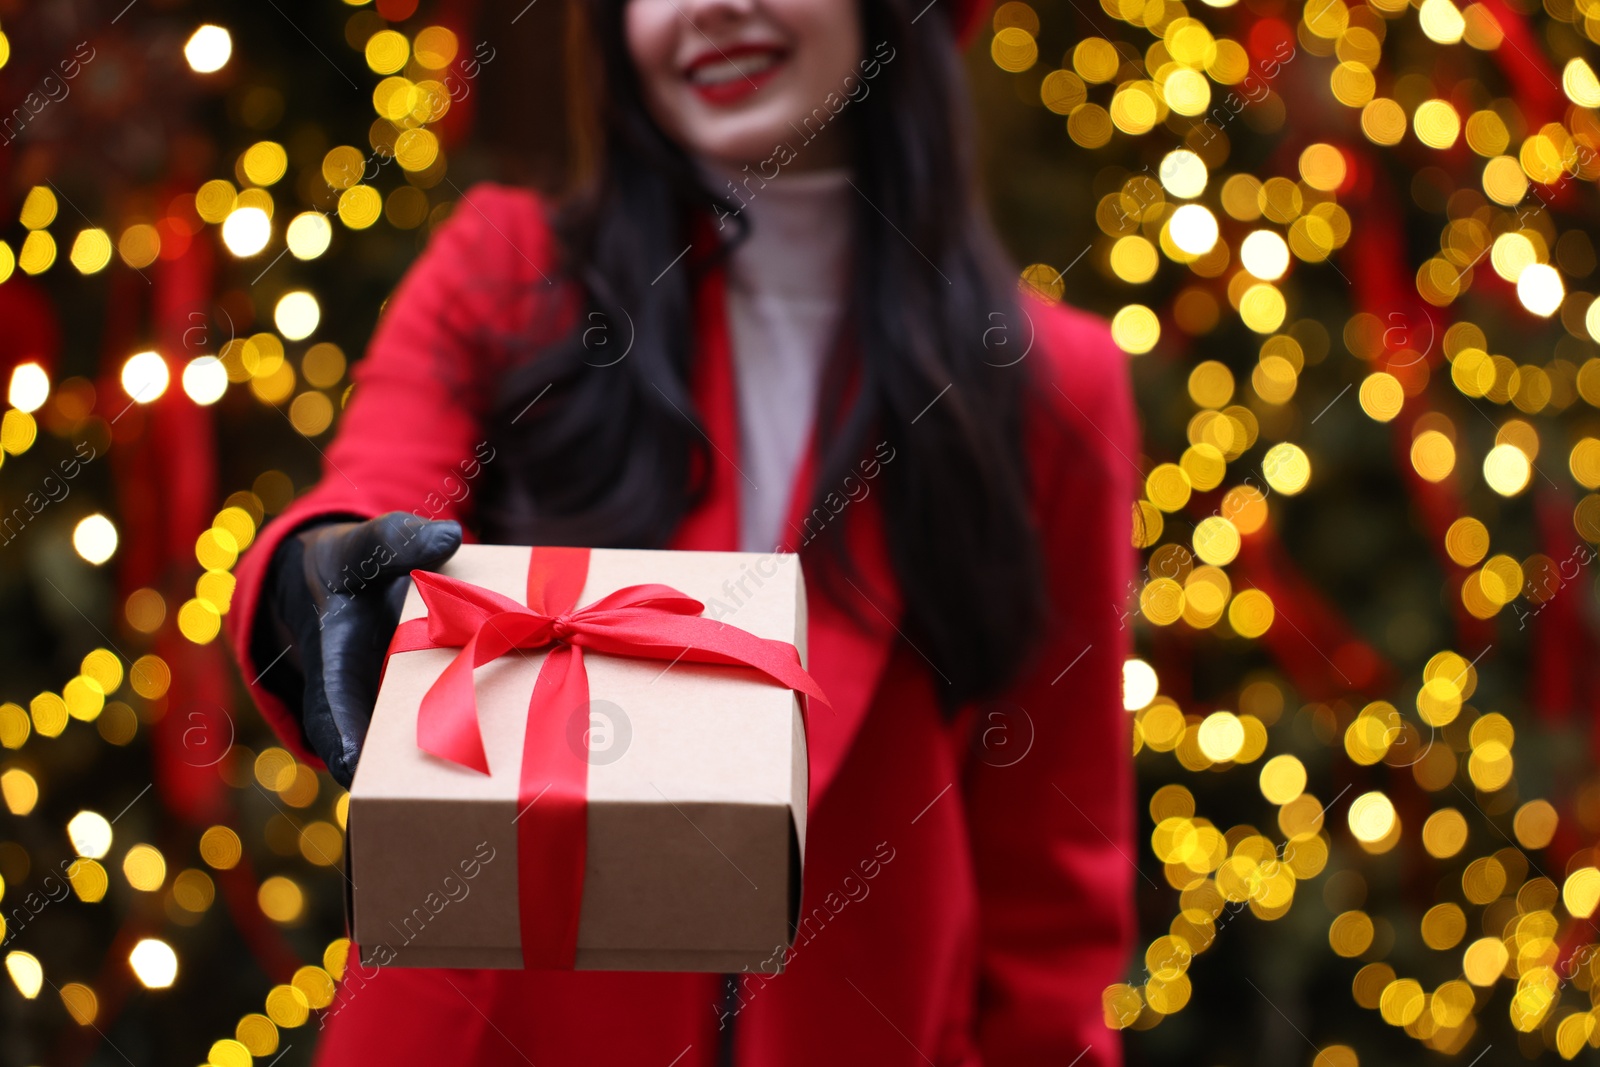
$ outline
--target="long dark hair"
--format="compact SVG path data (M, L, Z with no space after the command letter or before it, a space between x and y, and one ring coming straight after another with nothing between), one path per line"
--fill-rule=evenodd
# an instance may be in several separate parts
M839 114L852 145L857 202L846 330L860 385L847 404L839 356L822 382L815 489L820 508L883 442L894 452L875 480L883 498L888 550L907 612L900 628L938 672L937 693L945 711L997 693L1021 668L1047 612L1042 554L1030 517L1028 471L1022 441L1028 361L1016 362L990 342L1019 318L1015 277L974 191L971 121L959 57L942 5L915 0L860 0L865 53L879 61L868 86ZM523 542L659 548L703 494L708 448L689 397L694 279L707 264L690 257L667 270L689 242L692 213L721 209L744 236L738 203L704 188L690 159L648 116L624 39L623 0L582 0L568 10L586 83L580 86L581 178L550 210L564 260L561 278L578 282L582 310L573 332L509 370L490 415L491 439L506 461L488 466L494 485L479 513L487 536ZM853 509L844 506L803 549L807 570L830 590L855 571L842 536Z

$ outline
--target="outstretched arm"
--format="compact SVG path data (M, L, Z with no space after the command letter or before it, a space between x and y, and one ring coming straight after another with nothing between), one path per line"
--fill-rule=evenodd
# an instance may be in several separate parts
M294 698L303 684L289 651L292 635L276 626L266 603L268 572L286 537L314 525L339 519L365 520L395 510L428 519L463 519L481 482L484 466L497 460L482 432L482 411L498 357L489 347L495 331L526 324L537 290L555 257L537 198L530 191L483 182L469 189L408 271L385 306L364 358L352 370L353 390L334 439L326 449L321 480L266 527L236 567L236 594L225 624L252 697L285 744L314 767L322 764L306 746Z

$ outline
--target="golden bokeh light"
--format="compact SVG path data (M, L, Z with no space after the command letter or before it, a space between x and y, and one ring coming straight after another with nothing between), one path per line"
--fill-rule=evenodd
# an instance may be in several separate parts
M1245 733L1243 725L1234 713L1226 711L1217 711L1206 717L1199 727L1198 742L1202 752L1213 762L1222 762L1234 759L1244 745Z
M456 58L459 48L459 43L456 34L446 27L437 25L427 27L418 32L413 43L413 53L418 63L427 69L442 70L448 67Z
M73 547L81 558L94 565L101 565L110 560L117 550L119 539L116 527L105 515L96 513L80 520L73 529L72 538Z
M1583 867L1569 874L1562 888L1562 901L1569 913L1576 917L1586 919L1590 917L1600 903L1600 871L1593 867Z
M292 985L278 985L267 994L265 1003L266 1013L270 1021L279 1027L290 1028L301 1026L309 1019L309 1005L303 993Z
M1516 279L1516 288L1519 300L1526 309L1539 316L1548 317L1558 310L1565 295L1565 289L1559 273L1550 264L1534 263L1528 265L1520 271Z
M316 330L321 318L320 306L314 294L296 289L281 296L274 308L274 321L279 332L288 340L297 341L308 337Z
M51 385L48 375L38 363L30 361L17 364L13 369L7 392L7 402L13 407L21 411L31 413L37 411L49 397Z
M1532 466L1528 457L1522 450L1511 444L1498 444L1486 454L1483 463L1483 478L1490 488L1500 495L1508 497L1516 495L1526 488L1531 477Z
M122 866L124 874L129 884L135 889L143 891L157 891L165 884L166 864L161 852L151 845L141 844L131 847L124 857Z
M1424 33L1437 44L1450 45L1458 43L1465 33L1466 23L1459 8L1450 0L1422 0L1419 13L1419 23Z
M262 187L269 186L280 180L286 172L288 163L287 153L281 144L270 141L261 141L246 150L240 161L240 169L252 184Z
M1159 322L1154 312L1144 305L1130 304L1118 310L1112 318L1112 332L1114 340L1127 354L1136 355L1150 351L1155 345L1160 335Z
M1123 679L1124 707L1129 711L1137 711L1147 707L1155 697L1159 688L1158 678L1153 668L1143 660L1131 658L1124 662Z
M1164 156L1158 168L1159 180L1169 194L1179 199L1192 199L1204 192L1208 179L1208 169L1199 155L1186 149L1179 149L1168 153Z
M266 211L258 206L242 206L228 213L222 225L222 239L229 252L240 258L247 258L260 253L271 239L271 221Z
M196 192L194 200L196 212L204 222L219 224L225 221L235 205L238 196L232 183L224 179L213 179L203 184Z
M98 998L92 989L83 983L69 982L59 988L59 995L63 1006L74 1022L81 1026L92 1026L99 1013Z
M367 39L365 50L365 58L371 70L382 75L389 75L401 70L410 57L411 42L400 32L387 28L376 33Z
M192 33L184 47L185 58L192 71L203 74L215 73L225 67L232 55L232 37L225 28L212 24L202 24Z
M172 891L174 901L185 911L193 913L202 913L211 906L215 898L215 886L211 878L204 872L191 867L179 873L173 880Z
M0 773L0 796L4 801L8 811L17 816L24 816L31 813L38 801L39 793L37 782L32 775L20 768L12 767ZM27 737L24 731L20 736L16 737L19 743L16 747L20 747L20 742ZM21 729L26 730L25 724Z
M1356 957L1367 951L1373 941L1374 927L1371 918L1362 911L1349 911L1335 917L1329 928L1328 937L1330 946L1336 954L1345 957Z
M18 950L14 950L6 954L5 963L8 974L19 993L26 999L30 1000L36 998L42 987L44 979L43 970L37 958L30 953Z
M285 238L291 254L301 260L313 260L325 253L331 244L332 228L325 215L319 212L302 212L291 220L286 230Z
M1301 761L1293 755L1284 754L1272 758L1264 764L1259 776L1259 783L1262 794L1270 802L1280 806L1291 802L1304 792L1307 782L1307 772Z
M171 986L176 979L178 968L177 956L169 944L162 940L154 938L145 938L136 943L129 954L129 963L140 983L150 989L163 989Z
M261 883L257 895L261 911L269 918L281 924L292 924L300 919L304 906L304 897L299 885L293 880L283 876L271 876Z
M1142 284L1154 277L1160 264L1160 258L1155 246L1147 238L1137 235L1128 235L1118 239L1110 250L1110 266L1114 273L1123 280L1132 284Z
M226 368L216 356L200 356L186 363L182 376L182 386L185 394L198 404L205 406L217 402L225 394L229 383Z
M1273 231L1264 229L1252 231L1240 245L1240 261L1249 273L1264 281L1278 281L1287 271L1291 263L1289 247L1280 235Z
M1351 804L1347 818L1352 833L1359 841L1370 844L1381 840L1390 834L1397 822L1394 806L1387 796L1380 792L1374 791L1359 795Z
M1364 412L1377 422L1388 422L1395 418L1400 412L1405 400L1405 394L1400 382L1392 375L1385 372L1376 372L1364 379L1358 393L1359 402ZM1413 444L1413 462L1416 463L1417 445ZM1438 431L1426 431L1433 434Z
M1460 942L1467 930L1467 918L1460 906L1453 902L1445 902L1434 906L1425 913L1421 921L1420 930L1423 942L1430 948L1439 951L1451 949Z
M1463 972L1467 980L1475 986L1484 987L1492 986L1502 975L1509 961L1509 955L1505 945L1499 937L1485 937L1475 941L1463 952Z
M36 230L27 234L16 258L17 264L26 274L37 275L47 270L54 264L57 254L57 248L54 239L46 230Z
M1461 120L1456 110L1448 101L1441 99L1431 99L1421 103L1413 113L1412 126L1419 141L1431 148L1443 150L1452 146L1461 133Z
M1422 829L1422 841L1427 852L1436 859L1448 859L1460 853L1468 841L1469 831L1465 817L1458 810L1451 808L1441 808L1429 816Z
M1230 625L1240 636L1251 639L1259 638L1270 629L1276 616L1276 610L1268 594L1259 589L1246 589L1235 596L1228 610Z
M355 185L345 190L338 199L337 212L342 222L352 230L366 229L375 224L381 214L382 206L382 199L380 194L369 185Z
M152 225L141 223L126 228L117 243L117 252L126 264L136 269L141 269L152 264L159 256L161 244L159 231Z
M90 228L80 231L74 240L68 259L81 274L96 274L110 264L113 253L113 246L110 236L105 230L98 228Z
M49 226L56 218L59 208L58 200L53 189L46 186L32 186L24 198L17 220L28 230L37 230Z
M74 894L85 903L96 903L103 899L109 887L109 877L104 867L96 859L80 858L72 861L67 871L67 878Z
M1298 445L1283 441L1269 449L1263 460L1263 471L1271 488L1285 495L1292 496L1304 490L1310 480L1311 468L1309 457Z
M1203 205L1190 203L1179 206L1168 220L1167 228L1173 243L1181 250L1191 256L1201 256L1211 251L1218 242L1220 231L1218 221L1208 208Z
M242 844L237 834L229 828L221 826L212 826L201 835L199 848L202 859L212 868L222 870L230 869L237 865L242 856Z

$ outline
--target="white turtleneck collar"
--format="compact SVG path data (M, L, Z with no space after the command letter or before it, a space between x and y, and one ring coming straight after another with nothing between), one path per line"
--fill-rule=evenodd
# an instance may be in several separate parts
M848 165L809 170L779 169L775 176L767 179L756 165L741 166L708 157L695 156L695 164L710 190L731 200L749 224L749 235L732 254L728 284L746 290L833 301L842 297L848 272L851 229L857 194L851 183L853 171ZM735 224L729 217L723 224L730 231Z
M772 551L782 536L794 478L814 421L819 381L846 303L856 197L849 166L805 171L782 170L768 179L753 165L747 168L698 156L694 161L708 188L732 201L748 224L748 234L730 255L726 279L727 313L740 412L741 548L746 551ZM798 544L804 533L788 530ZM727 230L737 224L724 219Z

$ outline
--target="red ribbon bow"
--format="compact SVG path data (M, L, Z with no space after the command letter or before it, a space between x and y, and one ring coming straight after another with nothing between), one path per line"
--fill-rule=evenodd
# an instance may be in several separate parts
M486 774L490 773L479 727L473 670L516 649L527 651L554 645L541 667L529 702L518 791L519 903L523 960L526 967L571 969L575 962L587 843L587 755L567 743L566 718L587 711L589 692L582 651L753 668L776 683L828 703L820 688L800 664L797 648L702 616L703 603L671 587L652 583L621 588L581 608L573 608L587 578L589 548L541 547L531 549L526 604L463 581L420 570L410 572L429 614L399 625L387 654L453 646L461 649L423 697L418 716L417 743L424 751ZM540 816L523 818L537 802Z

